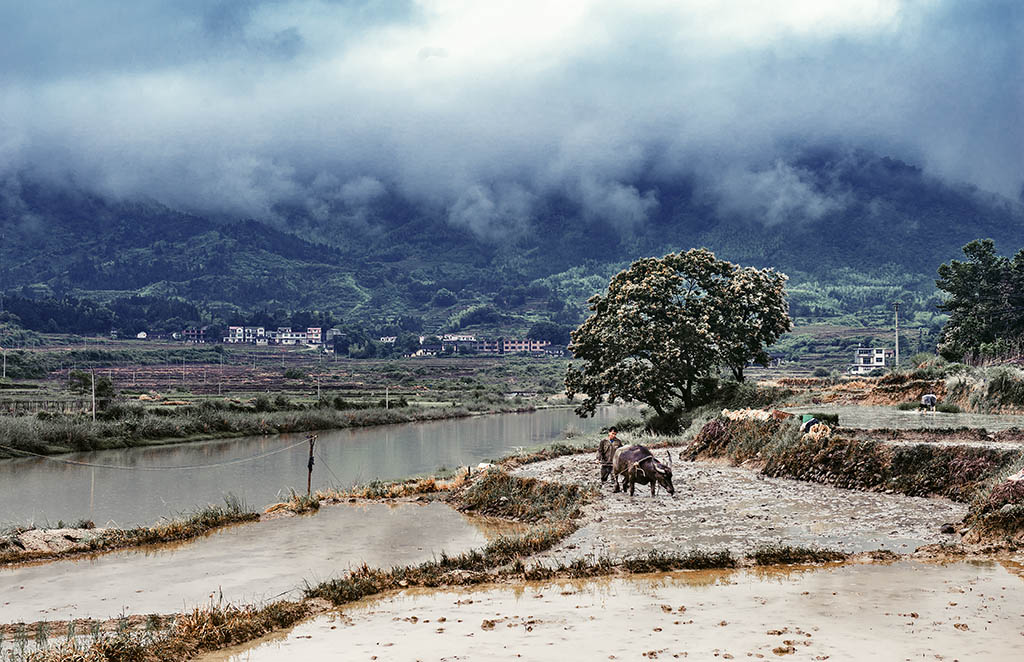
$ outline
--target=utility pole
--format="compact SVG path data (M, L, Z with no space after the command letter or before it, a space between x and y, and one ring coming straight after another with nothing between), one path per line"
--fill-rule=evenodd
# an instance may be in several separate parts
M317 385L317 401L319 402L321 399L321 384L322 360L322 356L323 354L322 349L318 349L318 362Z
M3 365L2 378L6 379L7 352L6 348L3 348Z
M898 368L900 359L899 348L899 309L901 302L893 302L895 321L895 353L894 368Z
M309 442L308 473L307 480L307 497L311 496L311 477L314 464L314 447L317 437L315 434L309 434L307 438Z
M91 398L92 418L92 422L95 423L96 419L96 399L95 376L95 371L91 371Z
M385 396L386 409L390 409L389 390L389 386L386 386L386 398Z

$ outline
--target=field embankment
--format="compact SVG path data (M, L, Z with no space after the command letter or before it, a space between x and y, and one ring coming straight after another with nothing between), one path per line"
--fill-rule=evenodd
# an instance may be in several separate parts
M974 543L988 542L1018 546L1024 542L1024 486L1024 482L1007 479L1024 466L1024 447L1013 444L942 443L890 443L865 437L863 432L848 437L843 430L824 434L802 434L795 420L762 420L714 418L702 426L682 455L685 459L722 460L758 469L767 476L792 478L852 489L898 493L913 496L940 496L971 504L965 523L965 540ZM1009 432L1006 439L1017 438L1016 432Z
M15 528L0 532L0 566L25 562L49 560L92 553L99 553L152 544L182 541L195 538L226 525L259 520L259 514L248 510L238 501L229 499L224 506L207 506L188 516L171 520L154 525L127 529L105 528L94 528L92 522L80 522L66 528L60 526L55 529Z

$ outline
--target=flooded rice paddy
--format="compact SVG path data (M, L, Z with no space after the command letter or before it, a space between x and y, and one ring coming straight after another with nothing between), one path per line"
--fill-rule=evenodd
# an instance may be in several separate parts
M892 564L733 571L697 571L607 579L483 587L465 590L411 590L361 602L321 616L252 644L200 658L206 662L288 662L330 660L610 660L667 659L920 660L1004 661L1024 658L1024 585L1019 564L990 562L941 565L906 561Z
M220 504L229 492L256 508L274 502L291 489L305 493L308 450L304 445L253 461L225 464L281 449L304 439L305 434L287 434L62 455L63 460L130 467L126 470L74 466L39 458L0 461L0 524L51 523L87 518L101 525L110 522L123 526L150 524L162 517L174 516L209 503ZM601 407L594 418L580 420L569 407L518 414L502 414L432 422L320 431L313 488L401 478L501 457L519 449L545 444L561 438L571 429L595 439L598 429L637 411L631 407ZM152 468L193 465L220 465L213 468L159 471Z
M797 407L785 407L786 411L799 414L808 413L838 413L840 425L844 427L867 429L939 429L980 428L990 431L1018 428L1024 429L1024 416L1014 415L927 412L914 410L908 411L899 411L896 407L882 406L837 405L820 404Z
M661 489L653 499L647 486L637 486L635 497L613 492L612 482L600 483L597 463L589 456L569 456L522 467L515 472L519 475L599 487L602 496L585 508L585 524L546 556L564 560L582 556L623 556L650 550L669 551L728 548L738 553L773 544L826 547L851 552L885 549L905 554L924 544L957 541L957 535L940 533L942 524L960 522L968 507L948 500L839 489L814 483L765 477L751 470L714 464L675 461L673 469L674 498ZM655 451L663 461L668 451Z
M298 598L304 581L316 582L335 577L364 562L379 567L420 563L443 551L454 554L483 546L495 531L495 521L467 517L438 502L426 504L408 503L396 506L377 503L323 507L317 515L291 517L226 528L194 541L177 545L163 545L37 565L0 568L0 623L77 618L110 618L123 614L171 613L220 599L237 605L277 597Z

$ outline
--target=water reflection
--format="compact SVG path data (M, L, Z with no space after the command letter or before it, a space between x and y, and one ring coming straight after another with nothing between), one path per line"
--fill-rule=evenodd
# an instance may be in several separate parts
M245 463L195 470L145 471L82 468L37 458L0 461L0 523L53 523L85 518L124 525L151 523L162 517L184 513L200 504L219 503L228 492L259 508L292 489L305 492L307 450L301 445L289 451ZM319 432L318 458L314 473L314 488L401 477L493 459L519 448L541 445L562 437L569 427L593 437L599 428L633 412L631 408L612 407L599 410L595 418L579 419L571 409L552 409L520 414L505 414L433 422L326 431ZM60 457L86 462L134 467L154 467L221 463L280 449L303 439L304 434L285 434L153 447L70 454Z

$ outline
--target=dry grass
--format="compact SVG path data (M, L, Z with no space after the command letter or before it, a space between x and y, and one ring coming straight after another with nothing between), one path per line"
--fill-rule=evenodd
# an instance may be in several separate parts
M190 659L202 653L255 639L270 631L292 625L308 613L308 606L301 603L282 601L261 607L247 606L243 607L225 606L202 608L176 616L172 625L168 630L156 633L127 630L109 634L102 634L86 644L72 640L53 647L27 654L24 659L28 662L176 662Z

